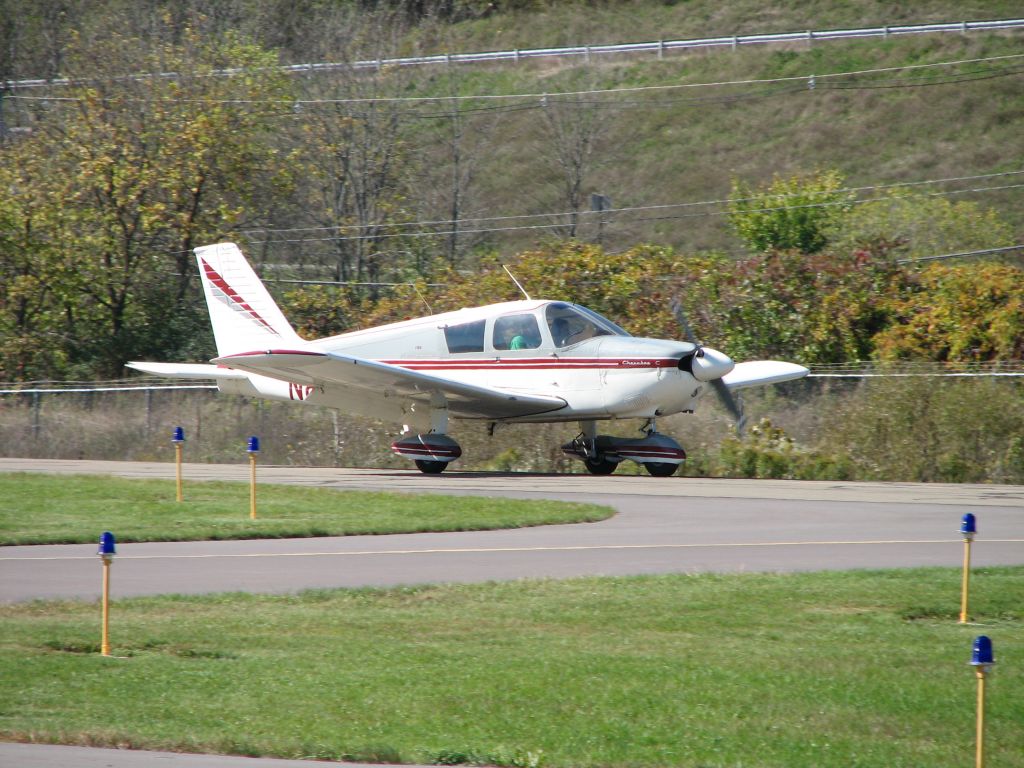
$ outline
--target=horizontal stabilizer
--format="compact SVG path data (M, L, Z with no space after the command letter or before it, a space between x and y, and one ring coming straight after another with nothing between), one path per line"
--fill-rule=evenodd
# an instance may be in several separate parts
M731 390L735 390L755 386L773 384L805 377L809 373L809 369L797 364L780 361L749 361L736 364L734 369L720 380Z
M134 361L126 363L127 367L143 372L165 377L195 379L199 378L218 379L245 379L249 377L243 372L209 364L167 363Z

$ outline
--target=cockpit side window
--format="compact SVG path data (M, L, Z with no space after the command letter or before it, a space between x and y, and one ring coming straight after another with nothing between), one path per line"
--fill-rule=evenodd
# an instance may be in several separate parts
M495 350L503 350L535 349L541 345L541 335L536 317L532 314L515 314L497 318L494 323L492 342Z
M564 303L552 303L546 308L545 317L555 346L561 348L573 345L593 337L605 335L628 335L625 331L593 312Z
M449 353L458 353L479 352L483 351L485 331L485 320L478 321L454 326L448 326L444 328L444 334Z

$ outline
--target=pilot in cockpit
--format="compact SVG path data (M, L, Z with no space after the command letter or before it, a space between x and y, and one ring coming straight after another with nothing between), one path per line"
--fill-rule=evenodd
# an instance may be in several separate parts
M561 347L565 346L568 340L570 330L568 321L562 317L558 317L553 320L550 327L554 343L556 347Z

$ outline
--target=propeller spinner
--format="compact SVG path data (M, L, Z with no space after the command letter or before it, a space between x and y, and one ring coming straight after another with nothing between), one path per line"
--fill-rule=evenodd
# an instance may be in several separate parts
M733 370L735 363L730 357L719 351L705 347L697 346L694 352L680 359L679 368L689 373L697 380L703 382L709 382L719 379Z

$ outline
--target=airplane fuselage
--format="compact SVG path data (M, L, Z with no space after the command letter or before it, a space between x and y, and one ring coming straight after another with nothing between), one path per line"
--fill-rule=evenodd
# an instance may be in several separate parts
M679 359L694 350L692 343L630 337L625 331L588 310L562 302L530 300L503 303L414 319L309 342L307 349L323 353L337 353L443 376L455 381L515 393L542 393L562 398L565 406L542 413L506 418L501 421L535 422L647 418L693 410L697 399L704 393L705 385L678 367ZM291 383L250 373L259 392L249 390L244 381L222 382L222 390L352 409L346 392L325 392L300 380ZM526 326L534 335L523 348L512 349L509 331ZM576 336L556 338L560 320L572 321ZM389 411L387 390L379 392L379 409ZM358 397L366 409L365 394ZM371 415L388 417L379 411Z

